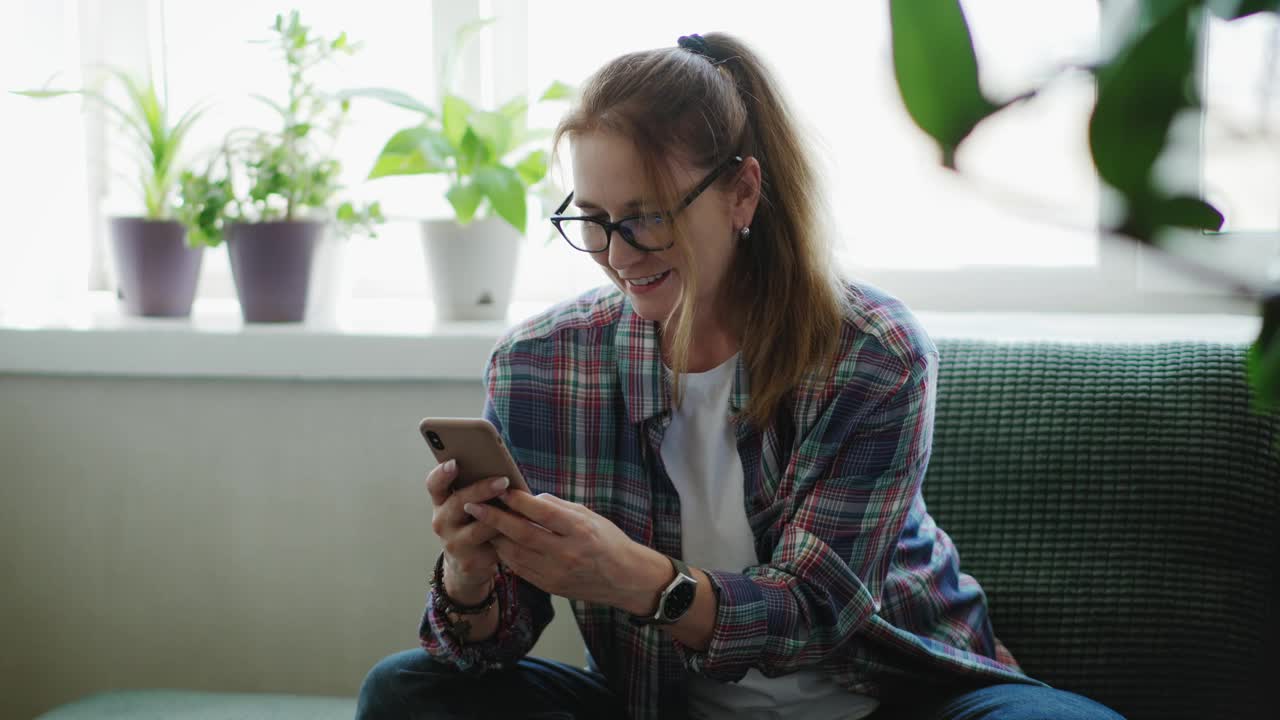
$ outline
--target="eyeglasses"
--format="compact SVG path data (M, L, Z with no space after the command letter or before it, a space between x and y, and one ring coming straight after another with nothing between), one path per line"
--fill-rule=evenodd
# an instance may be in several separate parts
M632 247L645 252L661 251L672 247L675 241L674 236L668 231L672 220L676 214L690 205L729 168L739 166L744 158L735 155L722 162L693 189L674 210L664 213L648 213L626 217L615 222L596 216L566 216L562 214L575 196L572 191L549 219L572 248L585 252L594 253L607 252L615 231Z

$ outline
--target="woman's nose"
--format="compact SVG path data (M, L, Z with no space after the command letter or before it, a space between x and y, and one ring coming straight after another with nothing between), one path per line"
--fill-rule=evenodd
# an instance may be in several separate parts
M615 270L620 271L636 263L643 258L645 253L633 247L623 239L620 233L614 232L609 244L608 259L609 265Z

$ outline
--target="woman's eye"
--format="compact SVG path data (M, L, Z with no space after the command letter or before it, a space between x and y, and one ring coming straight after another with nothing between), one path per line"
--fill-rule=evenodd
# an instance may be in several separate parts
M640 215L631 222L638 227L645 227L650 228L662 225L663 223L663 218L660 214Z

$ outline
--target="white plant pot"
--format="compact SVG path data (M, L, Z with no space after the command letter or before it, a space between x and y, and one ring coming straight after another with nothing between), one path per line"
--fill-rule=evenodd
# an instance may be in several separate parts
M315 247L307 303L306 319L309 324L325 327L335 327L352 293L354 276L348 263L350 243L356 238L341 238L331 224L325 230Z
M451 220L422 220L424 253L438 321L504 321L508 313L523 236L501 218L487 218L462 226Z

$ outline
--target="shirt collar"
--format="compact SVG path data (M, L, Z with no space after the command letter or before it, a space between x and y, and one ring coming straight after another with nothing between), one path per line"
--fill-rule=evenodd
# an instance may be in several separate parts
M615 349L618 362L620 381L629 421L634 424L639 424L653 417L669 413L672 406L672 392L668 373L664 371L658 325L639 316L633 309L629 300L624 298L615 339ZM728 411L736 422L749 403L749 378L741 352L735 362L734 380Z

